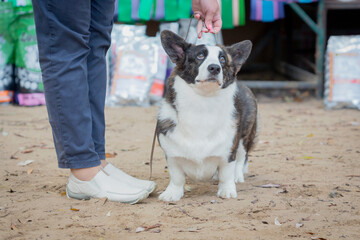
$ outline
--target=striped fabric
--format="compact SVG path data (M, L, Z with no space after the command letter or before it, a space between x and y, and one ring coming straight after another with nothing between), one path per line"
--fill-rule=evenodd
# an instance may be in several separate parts
M285 4L294 2L303 3L310 3L318 1L316 0L251 0L251 5L250 7L251 11L250 15L250 19L255 21L270 22L274 21L278 19L281 19L285 17L284 12L284 8Z
M223 0L220 2L221 4L222 19L223 23L222 28L225 29L231 29L237 26L241 26L245 25L245 4L244 0Z
M115 21L127 23L131 23L148 21L152 19L162 21L176 21L183 18L189 18L191 15L191 0L116 0ZM220 0L224 30L225 29L230 29L239 26L245 25L245 0Z
M116 20L121 22L130 23L153 20L172 21L176 21L182 18L190 18L191 14L191 0L116 0L116 6L117 12L115 12Z

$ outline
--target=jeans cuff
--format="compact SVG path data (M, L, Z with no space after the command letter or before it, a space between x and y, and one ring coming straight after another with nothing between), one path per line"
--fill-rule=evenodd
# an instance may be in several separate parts
M90 160L86 160L86 161L78 159L77 160L69 161L65 162L67 163L61 162L59 162L58 165L59 168L79 169L80 168L87 168L99 166L101 164L100 159L101 158L95 158L97 159Z

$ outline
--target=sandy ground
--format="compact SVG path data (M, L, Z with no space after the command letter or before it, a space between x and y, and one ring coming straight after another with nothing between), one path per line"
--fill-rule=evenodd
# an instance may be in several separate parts
M0 106L0 159L2 166L0 173L0 239L323 239L360 239L360 111L354 110L324 111L321 101L311 100L301 102L261 101L259 105L262 121L262 130L259 143L250 156L249 173L246 177L246 182L238 185L238 199L223 200L216 197L217 182L188 183L186 195L181 201L169 204L158 200L158 195L167 185L169 178L163 153L160 147L156 146L153 175L158 187L154 194L140 204L132 205L108 202L103 199L84 201L68 199L64 194L69 170L58 169L45 107L28 108L9 106ZM107 153L117 153L117 157L107 159L134 176L145 179L149 177L148 163L157 107L147 108L106 108L107 126ZM16 164L26 160L35 160L30 164L22 167ZM136 229L141 226L151 228L136 234ZM279 184L272 188L258 187L265 184Z

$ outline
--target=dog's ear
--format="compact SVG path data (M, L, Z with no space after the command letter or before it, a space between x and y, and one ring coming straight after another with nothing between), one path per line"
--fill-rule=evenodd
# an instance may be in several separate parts
M240 42L232 45L232 46L226 48L228 53L231 55L232 61L236 68L236 73L238 73L240 71L241 67L245 62L249 56L252 48L252 43L250 40L247 40Z
M187 43L186 43L184 39L183 39L179 36L171 31L167 30L165 30L161 32L161 39L162 45L164 49L170 58L173 63L177 64L182 62L185 58L185 51L192 45Z

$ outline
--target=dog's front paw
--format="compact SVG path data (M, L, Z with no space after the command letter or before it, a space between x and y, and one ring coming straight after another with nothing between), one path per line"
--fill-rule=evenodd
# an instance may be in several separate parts
M219 190L218 188L217 196L221 198L235 198L237 197L236 186L235 184L221 184L223 185L219 185Z
M160 200L168 202L178 201L183 197L184 193L184 192L183 188L170 188L168 187L161 195L160 193L159 200Z

